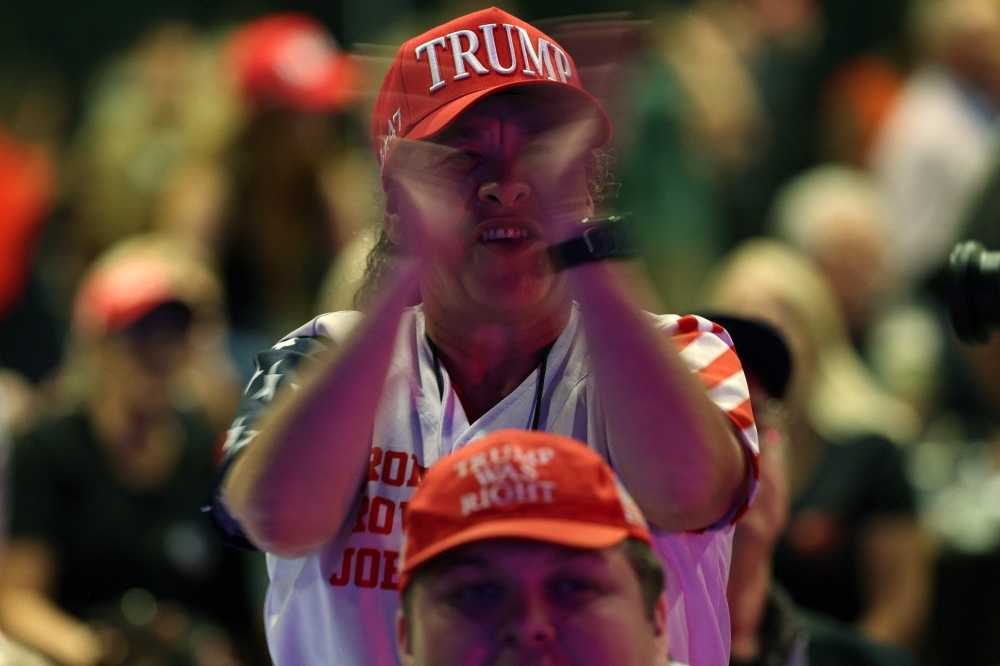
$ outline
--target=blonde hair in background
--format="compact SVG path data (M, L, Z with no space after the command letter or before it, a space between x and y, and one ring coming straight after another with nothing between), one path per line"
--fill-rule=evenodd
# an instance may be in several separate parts
M866 173L849 167L838 165L824 165L807 171L782 189L772 210L770 224L774 234L813 256L822 252L822 245L828 234L846 219L863 220L869 225L866 230L883 239L886 233L887 210L881 193Z
M71 189L79 239L90 249L101 250L118 240L153 229L163 190L181 165L191 161L217 159L244 123L244 113L233 86L219 65L218 39L181 22L158 25L122 55L100 70L87 91L80 128L72 146Z
M719 265L709 281L707 304L713 310L774 321L774 313L753 310L753 301L746 297L750 293L760 297L761 301L780 304L804 330L789 333L789 337L804 334L815 352L811 376L806 378L804 407L812 426L821 437L832 442L872 433L880 434L899 444L909 443L919 435L920 423L918 415L908 404L881 388L850 343L845 323L826 281L809 258L783 242L767 239L753 239L740 246ZM795 358L796 368L802 368L804 359Z

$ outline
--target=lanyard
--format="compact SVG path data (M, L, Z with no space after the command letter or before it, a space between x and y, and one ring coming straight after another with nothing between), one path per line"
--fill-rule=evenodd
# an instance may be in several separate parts
M539 368L539 377L537 382L534 403L534 409L531 426L530 430L537 431L539 427L541 405L547 365L547 360L555 341L552 341L544 350L541 362ZM439 399L443 400L444 394L444 385L443 376L438 355L438 349L431 339L427 337L427 341L432 352L433 362L433 369L439 393Z

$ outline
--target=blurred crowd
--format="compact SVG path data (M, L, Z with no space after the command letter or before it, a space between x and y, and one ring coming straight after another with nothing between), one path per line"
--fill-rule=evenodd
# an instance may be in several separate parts
M787 441L772 513L750 520L735 545L759 556L795 605L845 623L875 641L898 646L927 666L1000 664L1000 339L973 348L959 344L946 323L944 269L952 245L969 237L1000 250L1000 155L996 141L1000 94L1000 0L700 0L594 7L605 13L553 20L544 3L522 8L574 56L587 88L605 107L615 127L600 209L629 213L660 312L730 315L763 321L781 332L790 349L791 381L753 403L761 435ZM304 13L281 13L241 23L170 22L145 26L130 48L86 72L86 85L67 84L57 70L13 76L0 89L0 447L6 464L5 535L0 558L0 629L28 650L16 658L64 664L267 664L260 610L266 577L260 557L223 548L200 514L200 504L245 385L269 368L254 368L252 356L318 313L365 308L366 255L380 239L379 171L367 139L374 95L401 35L471 8L465 3L398 16L370 40L387 46L337 45L331 27ZM741 657L741 616L732 598L734 662ZM733 580L753 577L736 552Z

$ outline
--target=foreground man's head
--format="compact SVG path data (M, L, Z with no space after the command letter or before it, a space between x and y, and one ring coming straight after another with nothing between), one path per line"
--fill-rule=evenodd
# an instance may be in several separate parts
M404 603L398 619L397 632L402 660L409 666L466 666L519 664L651 666L665 663L667 644L663 570L650 549L650 536L641 514L602 458L578 441L551 434L505 430L489 436L439 461L428 473L406 511L400 582Z

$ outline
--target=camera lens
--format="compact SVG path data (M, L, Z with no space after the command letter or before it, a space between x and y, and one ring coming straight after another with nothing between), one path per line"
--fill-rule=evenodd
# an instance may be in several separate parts
M1000 325L1000 252L988 252L981 243L967 240L955 246L949 259L949 287L948 302L951 321L958 337L965 342L982 343L988 341L992 329Z

